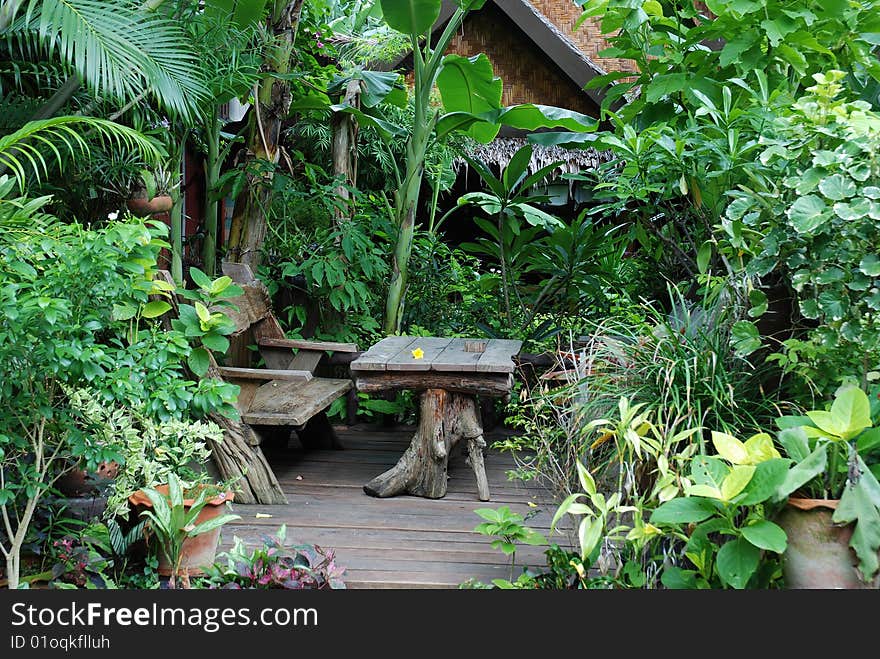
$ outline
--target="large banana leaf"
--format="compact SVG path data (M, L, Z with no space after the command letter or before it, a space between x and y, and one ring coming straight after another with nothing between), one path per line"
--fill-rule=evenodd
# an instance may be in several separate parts
M267 0L205 0L205 15L214 18L228 18L240 28L248 28L261 20L265 12Z
M479 123L486 123L499 126L503 125L525 130L535 130L541 128L561 128L579 133L592 132L598 128L598 120L583 114L557 107L533 104L520 104L477 114L461 111L448 113L439 119L437 126L437 133L440 138L454 131L466 131L472 126Z
M487 56L482 54L469 58L453 54L445 56L442 67L437 78L437 84L446 112L464 112L476 115L500 109L503 86L502 80L494 75L493 67ZM489 122L475 122L464 131L478 142L487 143L493 140L497 134L500 126Z
M381 0L381 5L385 20L390 27L405 34L420 35L428 31L439 17L442 4L441 0Z

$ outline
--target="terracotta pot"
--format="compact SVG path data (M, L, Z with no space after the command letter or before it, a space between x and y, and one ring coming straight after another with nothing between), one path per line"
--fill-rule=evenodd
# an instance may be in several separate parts
M221 528L219 527L212 531L184 540L181 551L178 574L199 575L204 573L203 568L213 565L215 558L220 536ZM221 515L224 511L224 504L233 500L234 492L223 492L208 500L197 517L195 523L197 525ZM142 510L151 506L151 502L143 491L140 490L129 496L129 502ZM160 551L158 569L159 575L168 576L172 574L173 567ZM168 485L160 485L153 488L162 494L167 496L169 490ZM194 502L196 498L184 498L184 505L188 511Z
M119 466L117 462L101 462L95 472L89 472L83 469L74 468L67 471L55 482L55 486L65 497L94 497L100 495L102 487L117 477Z
M788 545L783 557L783 573L787 589L875 589L880 587L880 575L869 583L863 582L857 569L858 559L849 544L853 531L853 525L836 526L831 519L839 500L814 499L802 499L792 497L777 519L778 524L784 529L788 538Z
M129 210L134 214L140 217L146 217L156 214L170 211L173 205L172 197L168 195L158 195L148 200L143 192L140 196L133 196L128 199L126 203Z

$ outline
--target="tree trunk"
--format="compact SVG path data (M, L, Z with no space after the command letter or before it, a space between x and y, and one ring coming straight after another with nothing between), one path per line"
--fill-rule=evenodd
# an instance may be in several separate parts
M228 246L228 260L247 264L255 270L260 261L263 243L267 232L266 213L272 201L271 185L273 176L272 168L280 161L280 134L283 120L287 117L291 101L290 84L273 76L266 76L257 90L255 105L251 114L247 142L247 165L254 160L265 160L269 166L259 174L250 174L242 192L236 200ZM293 46L304 0L275 0L268 27L274 36L274 44L268 54L265 69L269 72L283 75L289 73L293 51Z
M332 117L332 131L333 135L332 148L333 174L342 178L343 184L339 185L336 190L338 197L343 202L334 209L334 213L337 223L342 219L352 217L354 213L354 206L349 203L350 197L350 190L356 188L358 158L357 154L358 124L356 119L350 114L339 112ZM360 108L361 81L357 80L351 80L346 87L342 103L356 108Z
M441 389L427 389L421 397L419 427L410 445L395 467L378 476L364 486L364 491L371 496L389 497L404 493L431 498L442 498L447 492L447 475L448 457L453 447L462 439L469 441L470 461L476 475L480 501L489 500L489 494L482 454L484 443L478 408L474 397Z

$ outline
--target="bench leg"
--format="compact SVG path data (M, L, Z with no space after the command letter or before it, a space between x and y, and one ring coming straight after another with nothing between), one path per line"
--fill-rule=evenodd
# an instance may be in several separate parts
M325 412L320 412L311 418L302 428L297 430L297 434L301 442L306 449L330 448L338 450L344 449L344 446L336 433Z

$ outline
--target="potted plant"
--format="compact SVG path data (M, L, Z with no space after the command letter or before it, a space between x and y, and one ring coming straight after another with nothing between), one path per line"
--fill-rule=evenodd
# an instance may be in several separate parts
M233 500L233 492L203 482L185 492L177 475L169 474L168 483L154 488L143 488L130 496L129 500L133 505L142 507L140 515L148 521L149 533L158 546L159 554L159 574L170 576L169 586L174 587L179 577L186 586L190 575L203 574L203 570L214 563L221 526L241 517L233 514L223 513L224 506Z
M140 217L144 217L170 211L173 205L173 200L171 192L177 183L171 171L164 166L159 166L152 169L141 169L139 183L133 187L126 202L128 209L134 214Z
M859 386L845 385L839 389L829 410L810 411L804 416L786 416L779 419L778 442L794 462L777 493L780 498L788 497L787 503L777 519L789 538L783 566L787 588L879 588L880 584L880 487L877 480L880 464L877 456L880 451L880 405L875 394L872 401Z

